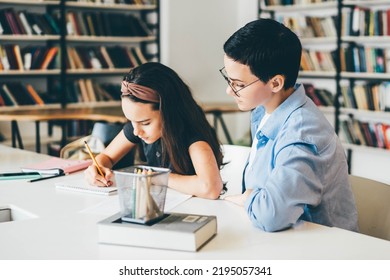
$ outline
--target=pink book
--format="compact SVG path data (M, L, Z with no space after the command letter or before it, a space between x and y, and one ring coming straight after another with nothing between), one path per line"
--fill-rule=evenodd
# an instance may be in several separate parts
M87 168L93 162L90 160L77 160L65 159L54 157L49 159L42 162L36 163L28 166L22 167L22 172L38 172L42 174L66 174L82 170Z

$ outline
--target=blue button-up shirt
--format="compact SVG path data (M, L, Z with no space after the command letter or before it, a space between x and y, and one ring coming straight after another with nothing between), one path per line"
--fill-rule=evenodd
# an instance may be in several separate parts
M252 165L244 170L244 188L253 189L244 206L250 218L254 225L266 231L278 231L292 226L300 219L329 226L334 226L350 230L358 231L357 212L352 192L349 184L345 152L333 128L323 114L306 95L302 85L296 85L295 92L284 101L272 114L262 129L256 133L259 124L265 112L264 107L260 106L254 109L251 115L251 126L252 136L258 139L256 154Z

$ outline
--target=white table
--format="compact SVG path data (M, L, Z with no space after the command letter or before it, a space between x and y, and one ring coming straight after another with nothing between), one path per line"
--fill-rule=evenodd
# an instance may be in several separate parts
M174 208L175 212L181 212L216 215L218 220L218 235L198 252L184 252L98 244L97 222L114 213L103 213L92 210L99 204L106 205L117 202L117 197L107 197L98 195L56 190L54 182L68 177L60 177L30 184L24 180L0 181L0 205L23 210L36 216L34 218L10 222L0 223L0 259L119 259L179 259L183 260L198 259L310 259L390 259L390 242L337 228L331 228L307 222L301 222L291 229L274 233L266 233L252 225L243 209L227 201L192 198ZM34 162L44 160L47 156L0 145L0 172L19 171L21 166ZM72 176L82 176L82 174L77 174Z

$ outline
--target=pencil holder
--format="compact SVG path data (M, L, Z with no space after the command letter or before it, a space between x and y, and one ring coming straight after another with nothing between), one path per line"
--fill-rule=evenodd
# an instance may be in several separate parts
M170 171L169 169L138 165L114 171L115 177L115 183L118 189L118 195L122 220L123 221L144 224L148 224L158 220L164 216L164 208L167 188L168 178Z

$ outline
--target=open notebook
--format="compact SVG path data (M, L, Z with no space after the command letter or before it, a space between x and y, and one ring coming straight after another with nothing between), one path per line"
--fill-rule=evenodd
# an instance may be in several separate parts
M76 179L72 179L55 183L56 188L58 189L74 191L92 193L94 194L109 195L115 194L117 191L117 187L102 187L92 186L87 183L84 178L80 178Z

